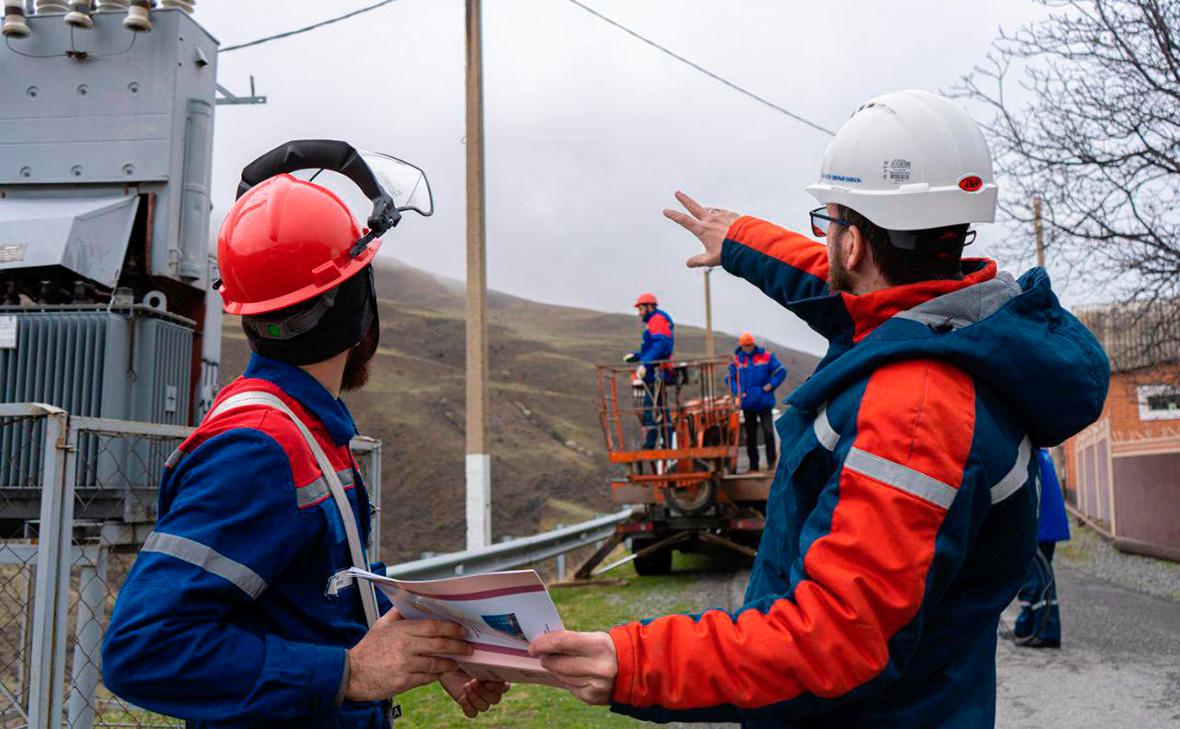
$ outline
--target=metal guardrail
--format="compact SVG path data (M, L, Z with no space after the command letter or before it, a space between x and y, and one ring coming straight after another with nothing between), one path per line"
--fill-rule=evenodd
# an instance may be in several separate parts
M401 579L434 579L483 573L521 567L565 554L576 549L597 543L613 536L616 526L632 516L633 509L625 509L617 513L535 535L492 545L485 548L441 555L387 567L387 576Z

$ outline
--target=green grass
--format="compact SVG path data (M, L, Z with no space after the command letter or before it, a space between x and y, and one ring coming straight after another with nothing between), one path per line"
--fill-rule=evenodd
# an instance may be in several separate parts
M497 727L560 729L583 729L634 726L635 721L611 713L604 707L587 707L564 691L537 685L515 685L499 706L473 720L467 720L438 684L416 689L400 696L405 716L398 723L399 727ZM618 586L566 588L552 589L552 595L567 630L603 630L623 622L675 612L689 612L701 608L688 600L689 588L696 578L693 572L702 558L677 553L673 574L665 577L638 578L630 564L613 570L607 577L627 579L627 584Z

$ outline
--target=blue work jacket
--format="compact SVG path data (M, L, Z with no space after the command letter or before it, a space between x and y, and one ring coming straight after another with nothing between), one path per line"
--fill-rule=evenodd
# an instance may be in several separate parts
M740 397L740 407L744 410L753 410L760 411L773 409L775 405L775 391L787 377L787 371L774 354L758 346L750 353L746 353L742 348L738 347L729 366L727 381L733 394ZM766 385L770 385L770 391L764 389Z
M274 727L376 729L388 726L387 711L380 702L344 702L346 651L365 635L366 625L358 590L338 578L352 563L341 516L309 449L290 418L265 407L243 407L204 421L169 460L160 485L158 520L118 595L103 647L102 670L105 686L133 704L207 728ZM370 502L349 445L357 430L346 406L300 368L255 355L243 375L221 391L217 403L238 392L261 389L280 397L312 431L342 480L362 538L367 543L370 527Z
M1038 534L1038 541L1044 543L1066 541L1070 540L1070 530L1063 496L1051 455L1046 449L1040 449L1037 454L1041 477L1041 489L1040 518Z

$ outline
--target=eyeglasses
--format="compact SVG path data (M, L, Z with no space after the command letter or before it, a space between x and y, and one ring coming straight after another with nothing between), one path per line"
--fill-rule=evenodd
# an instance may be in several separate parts
M832 217L826 214L826 208L822 206L809 211L811 229L814 235L821 238L827 236L829 229L832 224L841 225L847 227L851 226L851 223L845 219Z

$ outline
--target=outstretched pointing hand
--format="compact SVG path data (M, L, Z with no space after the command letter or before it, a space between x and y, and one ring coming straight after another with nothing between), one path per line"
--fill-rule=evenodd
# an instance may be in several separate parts
M688 267L703 267L720 265L722 245L730 225L740 216L736 213L718 208L704 207L683 192L677 190L675 197L691 215L687 215L677 210L667 209L663 211L665 216L677 223L694 235L701 241L705 251L688 259L686 263Z

